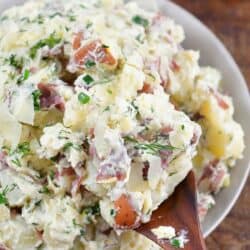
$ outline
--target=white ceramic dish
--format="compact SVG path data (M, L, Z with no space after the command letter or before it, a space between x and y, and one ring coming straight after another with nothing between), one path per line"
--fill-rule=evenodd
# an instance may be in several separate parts
M203 224L203 231L205 236L208 236L221 222L229 212L239 196L248 177L250 166L250 133L248 133L248 129L250 129L250 97L246 83L238 67L230 54L227 50L211 31L196 18L186 11L172 2L164 0L157 0L160 10L183 26L186 34L186 40L184 44L185 48L200 50L201 54L201 65L210 65L219 69L223 73L224 91L233 97L235 106L235 117L237 121L241 123L246 134L245 137L245 142L247 146L244 152L244 157L241 161L237 162L237 166L232 171L232 178L230 187L219 193L216 198L217 205L210 211ZM0 0L0 12L11 6L25 2L25 0ZM138 2L144 2L144 6L146 1L138 0Z

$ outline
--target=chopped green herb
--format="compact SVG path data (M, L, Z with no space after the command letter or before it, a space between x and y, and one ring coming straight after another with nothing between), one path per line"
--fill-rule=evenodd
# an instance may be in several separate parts
M95 205L88 207L83 210L83 214L84 213L88 215L100 215L100 208L99 203L96 203Z
M80 147L79 146L72 143L73 142L69 142L65 144L63 148L64 152L65 151L72 147L73 148L76 150L80 150Z
M76 16L70 15L68 17L71 22L76 21Z
M136 36L136 40L140 43L143 44L144 42L144 40L142 34L140 34Z
M0 204L7 205L8 205L8 201L7 196L6 198L7 193L11 192L15 189L17 185L15 184L11 184L13 185L9 188L8 184L5 188L4 188L2 192L0 192Z
M108 89L107 92L108 94L112 95L113 94L112 90Z
M61 130L59 133L58 139L69 139L70 132L66 130Z
M88 29L93 26L93 23L89 21L86 25L87 30Z
M149 73L148 76L149 76L154 80L156 80L156 77L151 73Z
M103 111L103 112L110 111L110 106L107 106Z
M86 68L90 68L96 65L96 63L95 62L91 60L87 60L85 64Z
M17 158L13 159L10 161L17 166L20 167L21 167L21 163L19 159Z
M30 19L28 17L24 17L20 19L21 22L25 22L30 23Z
M30 146L29 142L25 142L20 144L19 144L16 149L13 153L15 153L20 154L22 158L30 154L31 153Z
M181 126L182 131L183 130L185 129L185 125L183 123Z
M80 229L80 235L83 236L85 235L85 231L82 229Z
M33 21L34 23L37 22L39 24L43 24L44 22L44 17L43 16L39 14L35 20Z
M112 209L110 210L110 214L113 218L116 214L116 213L115 209Z
M0 194L0 204L1 204L7 205L8 204L8 200L6 196L7 192L7 191L6 187Z
M178 149L170 145L163 145L159 143L156 142L152 143L142 143L131 137L128 136L124 138L125 141L130 142L135 144L135 148L141 150L142 150L149 154L156 155L160 153L162 151L172 151Z
M180 248L181 247L181 243L179 239L178 238L174 238L170 240L170 244L174 247L176 248Z
M9 62L9 64L17 69L21 69L23 66L23 58L17 58L17 56L13 54L12 54L9 59L7 59Z
M51 49L61 42L61 39L57 37L55 37L55 34L51 34L48 38L41 40L33 46L30 50L30 56L33 60L35 58L38 50L43 47L47 46Z
M23 79L24 81L28 79L30 75L30 71L27 69L26 68L23 75Z
M38 200L37 203L36 201L34 205L36 206L40 206L42 201L43 200Z
M88 85L92 83L93 81L94 83L94 79L89 75L85 75L83 78L84 82Z
M81 225L77 223L76 224L76 219L73 219L72 222L75 227L82 227L82 225Z
M138 15L137 15L133 17L132 20L133 22L144 27L145 28L147 28L149 24L149 21L146 19Z
M52 180L55 178L55 172L52 170L51 169L49 175Z
M32 94L33 98L34 108L35 111L39 111L41 107L40 106L40 98L42 94L40 90L35 90Z
M107 48L105 49L109 48L109 46L104 44L103 43L102 48Z
M51 19L52 19L56 17L57 16L58 16L62 17L62 13L58 12L56 12L48 17Z
M81 104L85 104L89 103L90 99L90 97L84 93L82 91L80 94L79 92L78 99Z
M42 190L39 191L39 193L44 194L50 194L51 192L47 186L43 186Z
M17 83L19 85L23 82L27 80L29 77L30 73L31 72L27 69L26 68L22 76L18 78Z

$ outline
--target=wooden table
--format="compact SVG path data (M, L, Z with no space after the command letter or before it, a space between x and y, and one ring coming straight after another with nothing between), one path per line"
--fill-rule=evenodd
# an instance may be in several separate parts
M222 40L237 61L247 80L250 89L250 0L175 0L173 1L184 7L195 15L214 31L217 36ZM217 229L207 240L208 250L250 250L250 178L241 196L236 205L229 215Z

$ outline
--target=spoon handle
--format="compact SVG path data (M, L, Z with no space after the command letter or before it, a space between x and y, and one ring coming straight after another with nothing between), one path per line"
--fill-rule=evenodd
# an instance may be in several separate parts
M149 223L141 225L136 231L141 234L142 234L156 243L166 250L177 250L166 240L158 239L157 236L152 233L152 229L157 228L160 226L171 226L175 228L177 232L184 230L187 232L188 241L185 245L185 250L206 250L204 239L201 232L200 221L199 221L197 204L196 185L195 177L193 171L191 171L186 178L176 189L173 195L158 208L153 214Z

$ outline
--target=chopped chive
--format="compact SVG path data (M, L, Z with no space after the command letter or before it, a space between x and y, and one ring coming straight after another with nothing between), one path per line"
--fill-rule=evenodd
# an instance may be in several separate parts
M81 104L85 104L89 103L90 99L90 97L84 93L82 91L80 94L79 92L78 99Z
M180 248L181 246L180 240L176 238L174 238L170 240L170 244L174 247L176 248Z
M30 71L27 69L26 68L23 75L23 79L24 81L28 79L30 75Z
M183 123L181 126L182 131L183 130L185 129L185 125Z
M110 214L113 218L116 214L116 213L115 209L112 209L110 210Z
M51 19L55 17L58 16L62 17L62 14L60 12L56 12L48 17Z
M24 81L26 81L29 77L30 73L31 72L27 69L26 68L23 74L23 75L18 78L17 83L19 85Z
M89 75L85 75L83 78L84 82L88 85L92 83L93 81L94 83L94 79Z
M108 94L112 95L113 94L112 90L108 89L107 92Z
M17 58L17 56L13 54L11 54L10 58L6 60L9 61L9 64L17 69L22 69L23 65L23 58Z
M93 23L92 22L88 22L86 25L86 27L88 30L91 26L92 28Z
M30 53L29 53L31 58L34 59L36 57L37 53L38 50L43 47L47 46L51 49L61 42L61 39L57 37L55 37L55 34L51 34L48 38L41 40L37 43L30 49Z
M19 159L18 158L14 158L16 159L11 160L12 163L19 167L21 167L21 163Z
M80 147L79 146L72 143L73 142L69 142L65 144L63 148L64 152L65 151L71 148L71 147L75 149L76 150L80 150Z
M42 94L40 90L35 90L32 94L33 98L34 108L35 111L39 111L40 109L40 97Z
M105 49L109 48L109 46L104 44L103 43L102 48L107 48Z
M43 189L39 191L39 193L44 194L50 194L51 192L47 186L45 186L42 188Z
M86 68L90 68L96 65L95 61L89 60L87 60L85 64Z
M145 28L147 28L149 24L149 21L146 19L138 15L135 15L132 19L133 22L144 27Z
M55 177L55 173L52 169L49 174L50 178L53 180Z
M71 16L73 15L69 16L68 16L70 21L72 21L70 22L76 21L76 16Z

